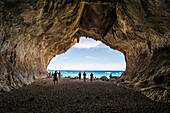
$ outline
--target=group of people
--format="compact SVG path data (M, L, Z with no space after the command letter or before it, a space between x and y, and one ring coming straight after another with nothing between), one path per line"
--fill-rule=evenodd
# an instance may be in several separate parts
M60 80L61 74L62 73L55 71L54 74L52 72L52 76L55 78L53 80L55 85L56 82L56 80L58 85L58 77ZM86 73L84 71L83 75L84 83L86 80ZM91 73L90 76L90 80L92 83L93 77L93 73ZM78 76L79 74L79 81L81 78L81 72L79 72Z
M84 83L86 80L86 73L84 71L83 75ZM93 77L93 73L91 73L90 76L90 80L92 83ZM79 81L81 78L81 72L79 72L78 76L79 74Z
M55 85L55 82L56 80L58 85L58 78L59 77L60 80L61 74L62 73L55 71L53 75L54 79L53 80ZM58 77L56 76L58 75Z
M55 71L54 74L52 73L53 78L54 76L54 78L53 80L55 85L56 80L58 85L58 77L60 80L61 74L62 73ZM86 72L84 72L83 75L84 82L86 82ZM92 83L93 79L93 73L91 73L90 76L90 80ZM79 80L81 80L81 72L79 72L78 77L79 75ZM112 78L112 74L110 74L110 80ZM122 79L121 82L124 82L124 79Z

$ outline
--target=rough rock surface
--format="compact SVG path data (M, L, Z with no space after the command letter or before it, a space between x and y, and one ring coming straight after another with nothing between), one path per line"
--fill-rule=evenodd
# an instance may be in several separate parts
M134 89L140 91L147 96L156 101L170 102L170 99L168 99L170 83L170 39L170 10L169 8L170 4L169 0L1 0L0 3L0 87L1 91L8 91L14 88L22 87L23 85L31 83L36 78L47 74L46 69L50 61L56 54L60 54L65 52L77 42L78 42L81 36L86 36L101 41L112 48L121 51L125 55L127 66L126 70L122 76L125 80L126 84L122 84L122 86Z
M108 81L108 78L106 76L103 76L99 78L104 81Z

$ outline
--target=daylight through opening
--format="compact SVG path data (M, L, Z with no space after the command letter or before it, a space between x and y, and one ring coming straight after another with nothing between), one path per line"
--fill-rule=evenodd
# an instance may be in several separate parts
M90 77L90 73L94 73L93 74L95 78L99 78L103 76L110 77L110 75L118 77L120 77L125 70L126 68L126 63L124 55L120 52L116 50L112 49L108 46L104 44L100 41L97 41L93 39L84 37L81 37L79 43L77 43L66 52L62 54L58 55L55 56L50 62L47 68L47 71L50 73L54 73L55 70L60 71L61 75L64 77L69 77L74 78L78 77L79 72L83 73L85 71L87 75L87 79L88 78Z

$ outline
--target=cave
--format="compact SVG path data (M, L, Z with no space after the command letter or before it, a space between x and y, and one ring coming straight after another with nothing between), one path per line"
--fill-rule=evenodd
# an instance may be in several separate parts
M0 91L9 91L14 88L18 88L31 83L38 78L47 75L47 67L50 61L56 54L60 54L65 52L77 42L79 42L81 36L91 37L96 40L100 40L111 48L120 51L125 55L126 65L126 70L121 77L125 80L126 84L119 84L123 87L129 88L140 92L153 100L168 103L170 102L168 98L170 76L170 56L169 52L170 48L169 16L170 16L169 6L170 2L167 0L125 0L127 1L119 0L64 0L60 1L48 0L1 0L0 3L0 68Z

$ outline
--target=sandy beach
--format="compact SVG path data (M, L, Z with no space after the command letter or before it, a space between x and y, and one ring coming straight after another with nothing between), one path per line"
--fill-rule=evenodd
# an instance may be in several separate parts
M0 113L9 112L17 112L15 113L24 112L44 112L51 113L49 112L62 113L81 113L85 112L89 113L93 112L100 113L114 112L129 113L137 113L135 112L142 113L170 113L170 106L165 104L156 102L137 92L119 87L112 82L106 81L108 82L98 80L98 81L91 82L88 80L87 82L83 82L83 80L72 80L64 78L60 78L59 84L53 84L52 77L47 79L38 79L33 83L29 85L22 87L24 88L15 89L9 92L0 93Z

